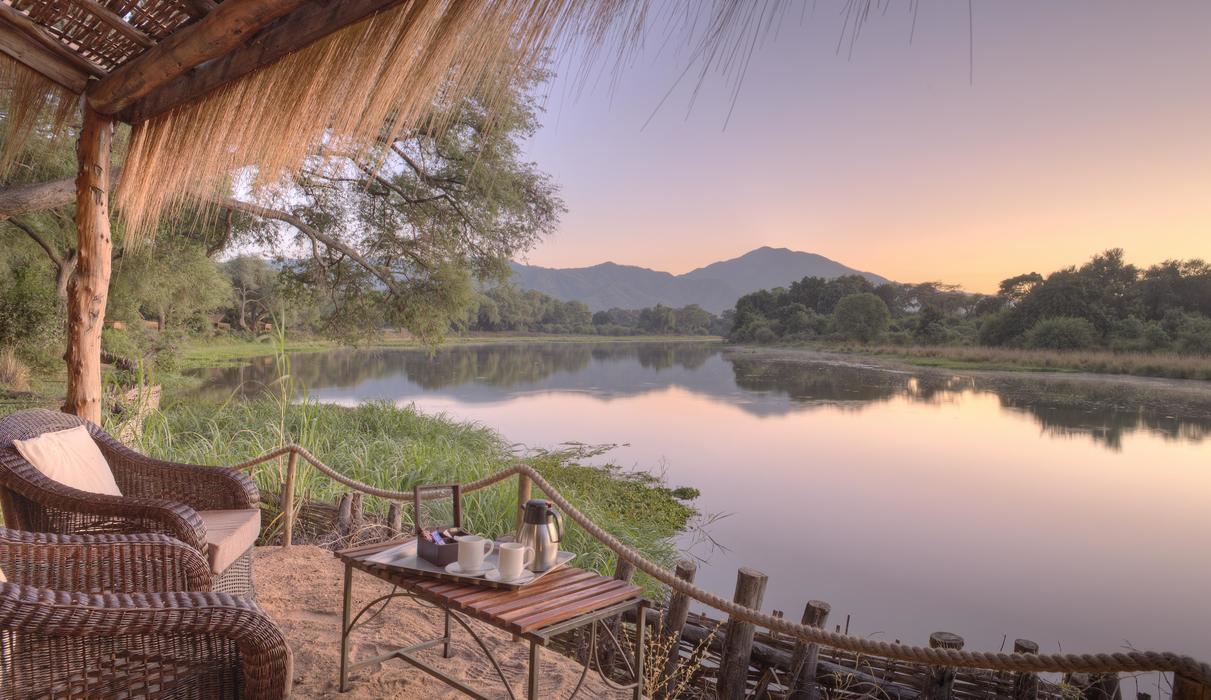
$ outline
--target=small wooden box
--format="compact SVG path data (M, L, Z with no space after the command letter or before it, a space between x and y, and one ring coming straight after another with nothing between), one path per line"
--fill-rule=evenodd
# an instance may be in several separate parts
M423 527L421 517L421 492L442 489L451 489L453 497L453 517L454 523L449 529L459 535L469 534L461 529L461 486L457 484L448 485L431 485L414 487L414 516L418 556L434 565L444 567L458 560L458 543L454 541L439 544L425 540L422 534ZM440 526L432 529L442 529Z

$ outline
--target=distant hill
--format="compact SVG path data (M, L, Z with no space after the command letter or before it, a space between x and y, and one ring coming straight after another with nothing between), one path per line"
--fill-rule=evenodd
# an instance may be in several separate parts
M740 296L762 289L785 286L806 276L816 276L828 279L851 274L861 275L877 285L887 282L884 277L854 269L820 255L781 248L762 247L733 259L714 263L681 275L610 262L583 268L554 269L513 263L512 283L522 289L533 289L566 301L583 301L594 311L617 307L631 309L649 307L660 303L671 306L695 304L715 313L731 308Z

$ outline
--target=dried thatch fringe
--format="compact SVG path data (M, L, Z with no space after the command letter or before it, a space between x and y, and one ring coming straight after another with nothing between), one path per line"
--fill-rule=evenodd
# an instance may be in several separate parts
M633 39L649 0L412 0L333 34L258 71L135 127L122 185L116 198L134 238L149 236L160 217L176 213L192 195L210 199L226 186L233 172L250 166L256 174L256 187L268 189L299 168L306 157L323 151L351 154L370 162L378 162L376 147L417 126L441 131L448 108L484 84L508 86L513 75L534 65L553 43L571 38L597 47L608 39ZM489 95L489 110L505 96Z
M77 116L80 97L6 55L0 53L0 107L3 111L3 117L0 121L0 134L3 138L3 145L0 149L0 179L6 178L11 168L21 154L28 139L36 128L46 124L55 137L63 135L68 124Z

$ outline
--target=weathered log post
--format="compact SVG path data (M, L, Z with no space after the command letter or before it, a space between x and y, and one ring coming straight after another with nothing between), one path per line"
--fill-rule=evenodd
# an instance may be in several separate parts
M343 540L347 538L351 530L352 496L351 492L345 492L340 496L337 508L336 531L338 536Z
M815 643L807 643L800 640L793 647L789 686L792 690L788 696L788 700L816 700L820 697L819 686L816 681L820 646ZM806 604L801 620L802 625L820 628L826 624L831 607L827 602L812 600Z
M921 689L921 699L926 700L950 700L955 673L955 668L947 666L927 666ZM962 649L965 643L963 638L959 635L947 632L935 632L930 635L929 643L931 648L956 649Z
M351 539L355 539L364 526L363 495L360 491L351 493L349 528L349 535Z
M1211 685L1202 682L1175 672L1173 680L1173 692L1172 696L1173 700L1211 700Z
M724 649L720 660L717 695L721 700L743 700L746 692L748 670L755 631L755 625L729 616ZM760 609L768 578L765 574L755 570L742 567L738 572L733 602L749 608Z
M83 122L77 145L76 209L77 247L76 268L68 283L67 348L64 357L67 371L66 396L63 410L98 424L102 414L101 343L111 270L112 245L108 204L110 184L110 163L114 120L85 105L83 109Z
M525 503L531 499L532 487L532 483L530 477L524 474L518 474L518 506L516 516L516 531L520 533L523 523Z
M289 456L286 475L279 501L282 511L283 532L282 537L282 547L290 547L292 543L292 537L294 522L294 494L298 457L297 452L291 452Z
M1022 671L1014 674L1013 681L1013 700L1034 700L1038 697L1039 685L1039 679L1037 674L1030 672ZM1038 654L1039 646L1035 641L1024 639L1015 639L1014 644L1014 652L1022 654Z
M664 643L669 644L668 654L663 663L662 686L658 689L657 696L658 700L671 700L669 695L677 689L669 686L680 663L680 641L688 616L691 599L683 593L674 590L670 597L661 633ZM697 567L693 560L683 559L677 563L675 574L681 580L692 583L696 575Z
M402 510L400 504L396 502L390 502L388 510L388 518L389 538L398 537L402 530Z

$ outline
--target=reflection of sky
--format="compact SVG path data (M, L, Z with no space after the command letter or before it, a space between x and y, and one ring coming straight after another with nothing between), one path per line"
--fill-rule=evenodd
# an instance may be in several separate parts
M492 426L512 441L535 447L556 447L560 442L626 443L607 456L625 467L667 472L670 484L700 488L699 510L732 515L711 525L711 535L731 551L694 550L711 558L698 579L717 593L730 593L737 565L753 566L771 575L765 605L794 615L808 598L828 600L839 623L852 612L852 630L922 643L932 630L963 633L970 648L999 649L1002 636L1034 638L1046 650L1113 650L1125 643L1211 656L1211 610L1203 602L1211 586L1211 562L1192 556L1195 533L1211 532L1206 497L1211 487L1205 444L1136 428L1111 448L1088 437L1106 419L1077 410L1043 410L1020 398L973 390L971 380L945 378L939 389L924 378L885 375L805 366L800 373L762 375L762 366L743 367L744 381L773 381L773 389L750 390L738 385L735 363L715 353L693 369L677 363L661 369L644 367L624 354L498 387L500 377L470 376L467 381L425 390L432 378L393 375L343 379L344 387L310 386L311 398L345 404L380 398ZM1166 595L1155 595L1158 580L1165 581Z

